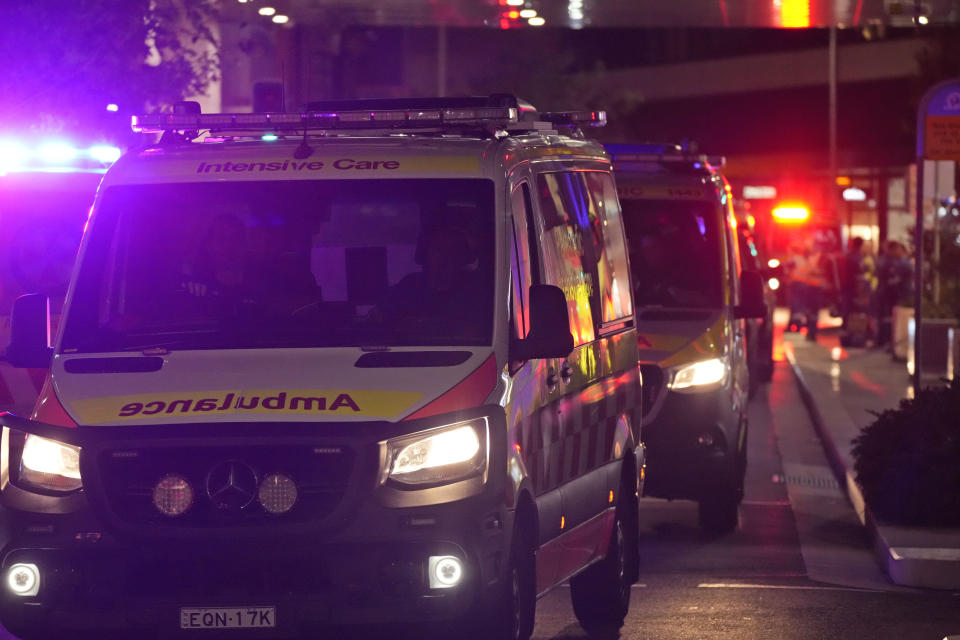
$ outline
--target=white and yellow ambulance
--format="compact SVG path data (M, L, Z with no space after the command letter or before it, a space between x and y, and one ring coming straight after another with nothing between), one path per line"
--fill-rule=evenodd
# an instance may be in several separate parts
M436 624L464 620L491 638L528 638L533 628L536 597L570 578L575 612L586 627L622 623L638 571L638 498L645 454L639 437L641 386L628 257L611 164L601 146L569 131L605 120L603 113L540 113L512 96L316 104L304 113L203 114L192 104L135 119L135 129L163 133L159 141L122 157L103 179L84 237L57 338L49 348L44 297L22 296L15 306L9 360L21 366L49 365L49 374L31 418L1 415L0 498L11 535L3 550L0 621L25 639L59 633L119 631L130 637L305 633L316 626L362 623Z
M766 315L761 274L743 269L739 259L737 229L729 187L716 162L675 145L613 144L605 146L613 157L634 274L634 296L645 392L643 434L651 456L645 492L651 496L697 500L701 527L712 532L726 532L736 527L747 459L749 372L746 321Z

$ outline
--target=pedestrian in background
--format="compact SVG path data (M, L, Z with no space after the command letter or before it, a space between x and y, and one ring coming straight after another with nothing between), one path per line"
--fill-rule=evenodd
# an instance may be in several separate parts
M803 258L797 260L792 277L792 283L800 285L802 296L799 305L803 323L807 330L806 335L807 340L814 341L817 335L819 313L824 303L824 297L830 286L827 276L828 259L824 252L818 249L811 237L807 242L803 250Z
M909 257L906 246L896 240L891 240L886 244L886 249L878 262L877 276L878 280L876 295L876 310L878 330L877 335L877 344L881 346L891 343L892 318L893 308L899 304L909 301L912 288L912 262Z

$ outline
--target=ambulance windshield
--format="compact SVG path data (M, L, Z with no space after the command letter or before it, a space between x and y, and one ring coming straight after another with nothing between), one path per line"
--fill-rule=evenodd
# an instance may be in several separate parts
M401 180L226 182L114 186L105 191L94 223L65 328L64 352L96 352L156 348L183 349L364 346L488 345L491 341L493 319L494 189L490 180Z
M715 205L705 202L686 200L659 200L623 199L622 204L626 235L628 239L636 305L675 308L719 308L722 304L722 282L721 239L718 233L718 213Z

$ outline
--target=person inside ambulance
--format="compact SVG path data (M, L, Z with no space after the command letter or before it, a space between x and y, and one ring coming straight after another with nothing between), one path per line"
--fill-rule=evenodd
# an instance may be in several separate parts
M262 231L256 244L242 220L231 213L215 217L193 263L187 270L184 286L190 295L215 301L235 314L242 308L252 309L256 307L270 315L297 315L317 306L321 293L310 271L309 246L309 234L299 233L289 223Z
M230 214L222 214L213 219L201 244L192 265L187 265L185 271L184 286L189 294L198 298L217 297L224 299L242 298L244 286L249 280L248 259L246 248L246 232L244 224L237 216Z
M385 323L395 323L400 327L440 321L446 321L470 334L475 332L477 320L486 322L486 318L474 312L477 298L482 294L483 288L478 259L468 231L448 220L430 226L421 232L415 253L415 262L421 266L421 271L408 274L388 289L382 301L372 312L373 318L380 318Z

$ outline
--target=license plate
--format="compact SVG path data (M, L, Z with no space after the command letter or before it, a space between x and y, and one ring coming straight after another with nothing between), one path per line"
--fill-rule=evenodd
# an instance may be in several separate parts
M220 629L243 628L272 628L276 626L276 620L275 607L227 607L223 608L180 608L180 629Z

